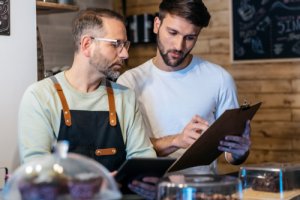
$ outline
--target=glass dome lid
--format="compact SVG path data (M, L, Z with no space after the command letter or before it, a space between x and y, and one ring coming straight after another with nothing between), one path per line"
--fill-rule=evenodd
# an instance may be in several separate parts
M41 158L33 160L19 167L13 174L4 187L3 194L5 200L69 200L103 199L107 200L114 199L121 199L121 194L116 183L108 170L96 161L81 155L72 153L68 153L68 141L60 141L56 146L56 150L54 154L44 156Z
M161 179L158 185L158 190L157 199L160 200L238 200L242 199L242 188L240 180L238 178L234 177L218 175L204 175L182 174L171 174Z

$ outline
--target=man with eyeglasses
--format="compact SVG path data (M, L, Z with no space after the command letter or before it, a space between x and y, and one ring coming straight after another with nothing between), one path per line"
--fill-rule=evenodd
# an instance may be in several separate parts
M111 171L117 170L124 161L131 157L157 157L149 139L146 135L144 125L135 96L134 92L120 85L110 81L108 79L115 80L119 75L125 59L127 59L130 43L127 39L125 26L122 16L110 10L98 8L97 12L91 11L83 11L74 19L72 32L75 49L73 63L70 69L33 84L26 90L22 99L19 112L19 143L21 159L26 162L40 157L51 152L53 143L60 140L68 140L70 145L69 151L87 156L99 162Z

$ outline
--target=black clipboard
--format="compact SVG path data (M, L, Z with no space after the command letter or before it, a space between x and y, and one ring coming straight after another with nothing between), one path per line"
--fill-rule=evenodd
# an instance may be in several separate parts
M162 177L170 166L173 164L176 159L175 158L165 157L159 157L157 158L131 158L125 161L119 168L115 177L115 180L123 185L127 185L130 181L135 180L140 180L144 177L147 176Z
M197 139L185 152L185 153L174 162L166 172L172 172L192 167L203 165L209 165L224 152L218 150L219 143L225 136L230 135L241 135L245 128L245 124L247 120L251 120L257 111L260 107L262 103L260 102L251 106L248 104L244 103L240 108L227 110Z

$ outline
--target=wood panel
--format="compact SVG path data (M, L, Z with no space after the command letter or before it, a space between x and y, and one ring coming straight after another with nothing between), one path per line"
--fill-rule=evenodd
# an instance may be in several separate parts
M300 62L289 62L287 63L268 63L262 64L264 63L242 64L233 64L229 70L231 74L236 78L234 79L250 80L254 81L262 79L288 80L295 79L300 79Z
M284 109L267 109L261 108L255 116L253 120L256 121L291 121L292 117L292 111L290 108ZM280 112L280 116L279 114Z
M295 79L291 81L292 89L293 92L298 93L300 92L300 79Z
M290 107L295 108L300 108L300 94L298 93L292 94L286 93L288 94L280 93L273 94L261 93L248 93L240 92L239 95L239 102L243 102L245 98L246 99L250 102L254 102L261 101L263 102L263 108L286 108Z
M229 35L229 31L227 26L217 26L215 27L211 27L202 29L200 35L199 34L199 39L210 39L223 38L227 38L228 41Z
M220 54L218 53L224 54L228 54L230 49L229 47L229 43L228 39L220 38L221 39L217 38L218 39L210 40L210 41L209 45L211 49L210 53L215 54Z
M293 91L292 81L288 80L272 80L274 79L268 80L258 80L254 82L255 81L249 80L245 80L237 79L236 82L237 88L240 93L289 93Z
M229 24L229 11L227 10L222 11L224 10L220 11L215 11L211 12L211 20L209 26L210 27L227 26L228 28Z
M228 10L228 5L229 5L227 1L221 0L203 0L204 3L210 12L215 11L221 11Z
M198 40L194 47L192 51L193 54L202 54L206 53L206 54L210 53L211 49L209 44L210 42L209 40L205 39L201 40Z
M251 135L253 136L257 136L269 138L270 137L281 138L284 140L288 138L292 138L296 139L300 138L300 123L298 122L284 121L265 121L267 120L260 121L256 121L254 120L251 124L251 128L252 130Z

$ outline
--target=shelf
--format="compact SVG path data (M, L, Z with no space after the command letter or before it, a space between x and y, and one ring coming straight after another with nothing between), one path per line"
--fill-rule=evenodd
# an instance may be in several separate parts
M64 4L54 3L40 1L36 1L36 4L37 14L48 14L57 13L70 12L74 12L79 10L79 7L77 6Z

